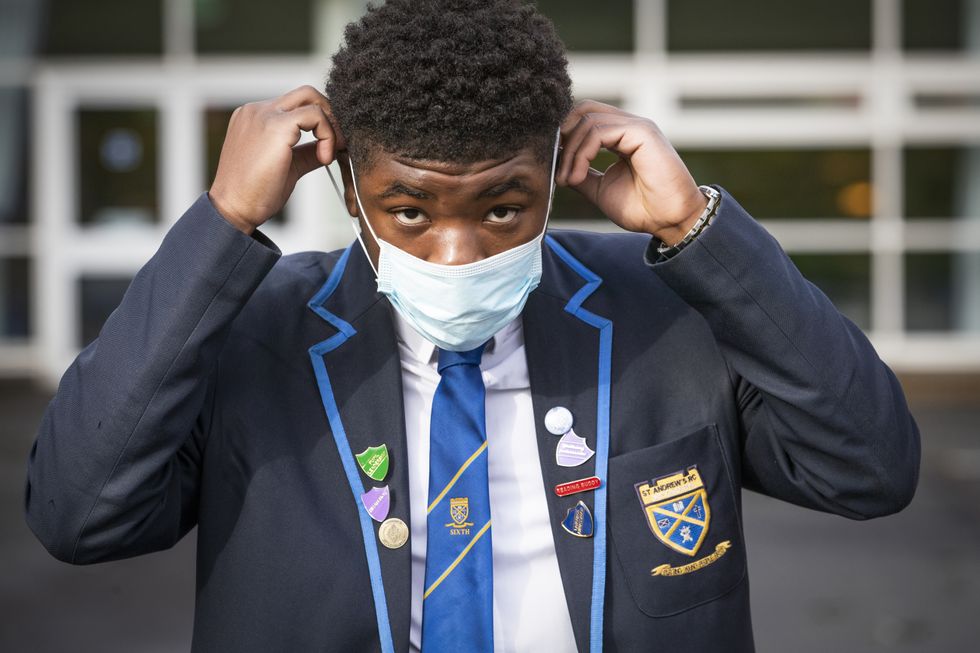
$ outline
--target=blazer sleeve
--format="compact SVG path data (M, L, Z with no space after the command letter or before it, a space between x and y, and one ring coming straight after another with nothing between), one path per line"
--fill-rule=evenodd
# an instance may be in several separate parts
M171 547L196 524L201 457L208 433L217 359L233 320L280 256L278 248L258 231L251 237L235 229L217 212L204 193L168 232L156 254L136 275L120 303L104 325L98 338L84 349L66 371L45 413L29 457L25 497L26 522L52 555L65 562L83 564L129 557Z
M737 399L741 433L742 480L745 487L797 504L862 520L899 511L910 502L917 486L920 455L919 433L897 378L879 358L862 331L840 313L819 289L805 279L775 240L723 189L714 185L722 194L720 206L709 227L675 257L656 263L656 238L647 250L647 262L667 284L706 319L728 365Z

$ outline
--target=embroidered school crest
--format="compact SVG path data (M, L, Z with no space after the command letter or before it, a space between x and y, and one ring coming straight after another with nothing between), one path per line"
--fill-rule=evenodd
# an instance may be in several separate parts
M658 540L672 549L690 556L694 556L706 537L710 521L710 510L706 489L696 466L691 466L685 471L679 471L660 478L635 484L635 488L651 531Z
M470 527L475 524L467 521L469 510L468 497L450 498L450 516L453 521L444 525L451 530L449 530L450 535L470 535Z
M467 496L462 498L450 498L450 514L455 524L460 526L464 525L468 516L468 500Z

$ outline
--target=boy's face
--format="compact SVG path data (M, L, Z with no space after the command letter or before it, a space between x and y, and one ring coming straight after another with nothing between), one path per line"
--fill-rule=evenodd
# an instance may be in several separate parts
M550 163L542 163L529 146L506 158L463 164L404 158L381 152L377 153L370 168L359 170L356 161L357 187L368 220L379 238L421 259L438 264L457 265L475 262L528 242L544 229L550 191ZM349 213L359 218L365 242L374 266L378 265L378 247L358 210L345 153L340 160L345 186L345 199Z

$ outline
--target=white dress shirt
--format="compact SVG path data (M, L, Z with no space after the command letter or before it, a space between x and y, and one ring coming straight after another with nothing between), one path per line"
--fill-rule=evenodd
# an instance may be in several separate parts
M559 653L576 651L575 642L555 551L538 452L521 319L517 318L498 332L485 349L480 367L486 390L486 409L493 572L493 627L495 652L549 651ZM429 460L429 431L433 396L440 379L436 347L421 336L393 309L400 356L406 426L411 514L412 595L410 641L412 652L420 651L426 549Z

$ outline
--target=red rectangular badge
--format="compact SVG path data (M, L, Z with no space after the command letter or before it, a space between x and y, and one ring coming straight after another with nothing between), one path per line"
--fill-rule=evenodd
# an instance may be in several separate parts
M601 480L594 476L557 485L554 489L555 493L561 497L567 496L573 494L596 489L601 485Z

